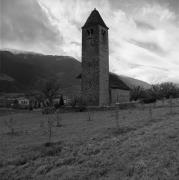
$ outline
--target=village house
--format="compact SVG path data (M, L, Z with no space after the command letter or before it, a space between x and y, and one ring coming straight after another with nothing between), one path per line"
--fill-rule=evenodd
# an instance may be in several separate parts
M24 97L20 97L16 99L18 103L19 107L20 106L28 107L30 104L30 100L28 98Z

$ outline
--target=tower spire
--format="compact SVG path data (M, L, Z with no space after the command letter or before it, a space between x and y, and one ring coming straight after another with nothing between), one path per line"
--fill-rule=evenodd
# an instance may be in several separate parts
M91 26L98 25L100 25L108 29L109 29L104 22L100 14L96 8L94 8L94 9L91 13L86 22L82 28L87 28Z

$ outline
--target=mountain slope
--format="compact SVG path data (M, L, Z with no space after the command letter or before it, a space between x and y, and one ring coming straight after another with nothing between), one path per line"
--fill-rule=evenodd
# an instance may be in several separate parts
M80 73L81 65L77 60L71 57L65 56L56 56L44 55L28 53L13 54L13 53L6 51L0 51L0 62L1 60L0 67L0 83L0 89L7 92L10 91L22 91L30 89L33 89L35 82L36 82L40 79L47 79L53 77L57 78L59 80L62 87L66 87L78 84L78 80L75 77ZM4 88L3 85L8 83L9 84L15 84L13 85L17 87L15 89L11 87L11 88L6 85ZM7 79L15 80L11 82ZM2 78L5 77L6 75L6 78Z
M76 78L81 72L81 63L72 57L66 56L59 56L45 55L29 52L18 52L0 51L0 91L7 92L22 92L31 90L35 89L34 85L38 80L43 79L48 79L54 77L58 79L61 85L61 88L63 91L71 93L71 92L75 93L80 90L80 80ZM126 89L126 87L132 88L134 86L141 86L146 89L151 87L148 83L135 79L129 77L113 74L115 73L110 73L110 84L117 86L121 88Z

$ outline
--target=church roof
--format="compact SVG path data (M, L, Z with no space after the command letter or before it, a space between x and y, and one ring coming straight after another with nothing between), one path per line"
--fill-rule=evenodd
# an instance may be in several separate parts
M131 89L121 80L120 79L118 75L117 77L117 75L113 73L109 73L109 87L113 89L129 90ZM75 78L80 79L81 79L81 74L80 74Z
M151 85L143 81L137 79L131 78L126 76L118 75L114 73L109 72L109 87L112 89L114 89L129 90L133 88L133 87L137 87L139 86L145 89L149 89L151 86ZM81 74L80 74L75 78L80 79L81 79Z
M91 13L86 22L82 28L87 28L94 25L100 25L108 29L108 28L104 22L101 16L97 10L95 8Z
M124 82L119 78L119 76L113 73L109 73L109 87L113 89L129 90L130 90L130 87Z

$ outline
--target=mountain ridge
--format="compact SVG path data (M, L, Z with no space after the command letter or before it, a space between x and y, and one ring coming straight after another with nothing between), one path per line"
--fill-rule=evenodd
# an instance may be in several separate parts
M76 77L81 73L81 63L73 57L69 56L45 55L44 54L24 52L19 51L19 53L15 53L8 51L0 50L1 66L0 69L0 91L11 92L19 92L31 90L35 89L34 84L39 80L48 79L52 77L57 78L61 83L61 88L70 91L75 89L75 92L81 88L80 80ZM119 79L126 83L128 87L132 88L134 86L142 86L145 88L150 88L150 84L146 82L129 77L115 74ZM114 73L109 73L112 74Z
M81 69L81 63L74 58L69 56L64 56L44 55L40 55L28 53L23 53L13 54L12 52L0 50L0 72L1 76L0 90L3 91L10 92L15 90L16 91L26 91L32 89L33 89L35 83L39 80L48 79L51 77L58 78L58 80L63 82L61 83L63 87L67 87L69 86L78 84L78 80L75 77L80 73ZM15 89L7 86L3 87L5 83L6 84L12 84L6 80L1 77L6 76L11 78L15 80L14 81L13 83L16 87Z

